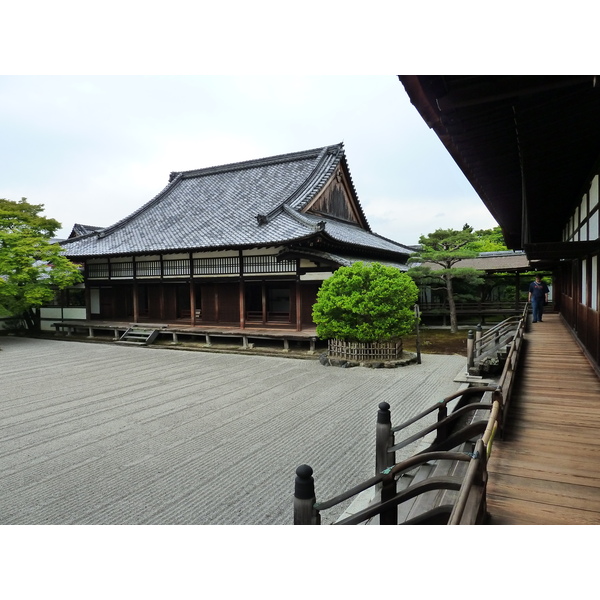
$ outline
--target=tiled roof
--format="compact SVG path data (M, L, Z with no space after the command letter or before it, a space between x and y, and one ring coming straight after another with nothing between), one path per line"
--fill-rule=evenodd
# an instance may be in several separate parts
M75 223L69 237L70 238L76 237L99 231L105 228L102 227L85 225L83 224Z
M532 268L525 252L510 252L486 253L482 253L476 258L460 260L454 266L458 268L471 268L486 271L525 271ZM424 263L424 266L430 267L433 270L438 270L443 267L432 263Z
M274 245L298 242L323 231L334 241L390 252L406 254L410 252L408 248L353 225L300 213L329 180L344 157L343 144L338 144L306 151L197 170L173 173L167 187L154 198L129 216L104 230L94 232L62 242L66 255L72 257L153 253L198 249L215 249Z

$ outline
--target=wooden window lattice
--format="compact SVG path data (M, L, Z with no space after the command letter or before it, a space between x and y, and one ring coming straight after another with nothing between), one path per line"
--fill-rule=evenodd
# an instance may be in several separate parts
M172 260L167 260L163 261L163 268L165 276L189 276L189 272L190 264L188 259L174 259Z
M88 278L109 278L109 267L108 263L103 263L101 264L88 264Z
M287 260L277 261L275 254L266 256L245 256L243 259L244 273L271 273L292 272L296 271L296 260Z
M174 259L172 260L164 260L161 274L161 261L140 261L135 263L135 272L138 277L158 277L162 275L169 276L190 276L190 263L188 259ZM296 271L296 260L277 261L275 254L265 256L249 256L243 257L244 273L287 273ZM228 275L240 273L239 257L220 257L216 258L193 258L193 275ZM89 278L105 278L114 277L133 277L133 262L111 263L111 266L107 263L88 265Z
M154 261L141 261L136 263L136 273L138 277L159 276L161 275L161 264L159 260Z
M219 257L217 258L197 258L193 259L194 275L211 275L234 274L239 274L239 257Z
M133 277L133 262L124 262L122 263L111 263L110 268L111 273L111 277L129 277L129 278Z

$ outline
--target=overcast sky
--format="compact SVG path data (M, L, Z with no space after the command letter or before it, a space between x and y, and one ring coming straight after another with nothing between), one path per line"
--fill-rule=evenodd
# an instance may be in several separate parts
M106 227L126 216L164 189L171 171L188 170L304 150L343 142L357 194L373 231L403 244L417 244L419 236L441 228L460 228L466 222L478 229L497 225L433 132L426 126L410 102L397 76L197 76L0 76L0 132L1 197L45 205L45 214L62 222L61 238L67 236L74 223Z

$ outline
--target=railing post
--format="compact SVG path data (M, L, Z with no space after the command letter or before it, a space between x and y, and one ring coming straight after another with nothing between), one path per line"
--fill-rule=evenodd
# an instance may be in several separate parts
M434 444L440 443L446 440L448 433L447 434L448 428L447 424L439 425L447 416L447 405L443 403L438 410L438 425L437 432Z
M417 364L421 364L421 354L420 333L420 328L419 324L420 320L420 310L417 302L414 306L415 315L416 331L416 344Z
M473 330L469 330L467 337L467 372L468 374L474 365L474 335Z
M480 439L478 443L479 449L480 447L481 457L478 466L478 470L475 484L481 489L481 497L478 514L476 520L476 524L484 524L487 518L487 484L488 480L487 453L487 449L484 445L482 440Z
M474 356L478 357L481 353L481 345L480 341L482 336L482 325L478 324L476 328L474 349Z
M391 419L390 406L387 402L383 402L378 405L376 432L376 475L395 464L395 455L387 450L394 445L394 436L391 430Z
M391 420L390 405L386 402L382 402L378 406L376 433L376 475L382 472L395 464L395 454L388 451L394 444L394 436L391 425ZM381 503L395 496L396 492L396 483L395 479L392 475L389 479L385 479L379 486L381 490ZM393 525L397 524L397 506L382 513L380 513L380 525Z
M314 508L316 501L313 473L312 467L305 465L300 465L296 470L294 498L294 525L320 525L321 521L320 513Z

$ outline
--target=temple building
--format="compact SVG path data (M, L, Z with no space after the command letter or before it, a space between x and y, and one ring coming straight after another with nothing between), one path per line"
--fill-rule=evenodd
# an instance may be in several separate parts
M109 227L75 226L70 238L61 243L67 256L85 268L86 319L178 323L194 326L270 327L297 330L314 326L311 310L321 283L338 268L360 261L385 263L404 271L411 248L373 233L362 210L350 173L342 144L255 160L170 174L169 183L158 195L129 216Z

